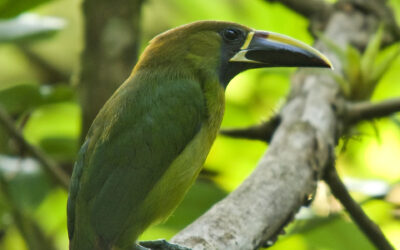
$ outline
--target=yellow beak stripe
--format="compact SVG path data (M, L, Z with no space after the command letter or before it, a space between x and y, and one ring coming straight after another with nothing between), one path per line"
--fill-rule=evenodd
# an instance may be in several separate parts
M229 61L232 62L236 61L237 62L243 62L258 63L262 63L257 61L247 59L245 56L247 52L247 49L251 42L255 33L255 31L250 31L252 32L249 32L244 43L240 49L240 51L233 56Z
M250 31L252 32L249 32L243 45L240 49L243 50L247 49L253 38L255 32L254 31Z

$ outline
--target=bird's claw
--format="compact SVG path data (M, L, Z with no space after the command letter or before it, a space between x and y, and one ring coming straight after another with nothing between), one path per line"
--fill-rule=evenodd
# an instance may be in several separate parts
M167 241L163 239L159 239L161 240L147 241L143 241L139 242L140 246L142 246L149 249L150 250L191 250L191 249L186 247L175 244L170 243Z

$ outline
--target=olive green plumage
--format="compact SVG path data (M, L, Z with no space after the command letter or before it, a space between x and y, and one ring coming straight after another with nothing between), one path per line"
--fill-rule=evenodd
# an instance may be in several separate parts
M151 41L130 76L105 104L94 121L79 153L72 177L68 205L68 228L71 250L102 249L131 249L141 233L152 224L166 219L179 203L197 176L216 136L222 120L224 105L224 87L234 75L248 68L265 66L262 62L252 63L242 56L233 63L229 60L243 48L252 29L237 24L225 22L205 21L183 26L161 34Z

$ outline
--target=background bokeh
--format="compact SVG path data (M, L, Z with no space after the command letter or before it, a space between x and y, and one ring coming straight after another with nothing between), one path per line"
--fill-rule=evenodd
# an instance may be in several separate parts
M83 46L82 14L80 8L81 0L38 0L26 1L0 0L0 104L15 118L25 137L32 144L39 147L68 169L72 166L79 145L80 131L80 109L74 85L79 69L79 54ZM0 128L0 171L2 182L0 193L0 249L33 249L36 240L41 244L38 249L68 249L68 240L66 226L66 205L67 193L62 189L54 186L41 169L37 162L25 154L24 150L9 140L9 136ZM400 249L400 114L371 123L363 123L353 130L337 149L338 169L357 200L363 203L363 207L371 218L379 225L392 243ZM309 21L279 4L273 4L260 0L147 0L143 6L141 27L142 35L141 49L157 34L170 28L193 21L208 19L233 21L259 29L268 30L285 34L310 44L314 41L307 31ZM226 138L219 135L207 160L204 171L183 202L167 222L148 229L140 239L169 238L238 186L251 172L268 146L261 142ZM287 228L286 232L271 249L374 249L330 195L328 189L321 183L313 206L301 210L296 221ZM290 87L290 76L295 69L254 69L239 75L228 86L226 96L226 111L222 126L226 128L252 125L267 119L283 104ZM380 82L372 98L376 101L400 96L400 57ZM390 4L396 13L397 20L400 21L400 0L391 0Z

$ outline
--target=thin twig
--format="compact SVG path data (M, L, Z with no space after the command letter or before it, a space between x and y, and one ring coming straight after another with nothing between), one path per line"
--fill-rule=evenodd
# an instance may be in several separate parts
M273 134L280 123L280 116L277 115L270 119L270 120L259 125L251 126L247 128L231 129L225 129L220 131L220 134L231 137L248 139L259 140L267 142L270 142L271 139Z
M347 122L353 124L365 120L370 120L385 117L393 114L400 111L400 98L395 98L393 99L385 100L379 103L364 102L360 103L352 103L348 104L347 108L345 113Z
M3 126L7 132L18 144L24 148L34 157L39 161L45 170L55 181L55 182L59 184L66 189L68 189L69 183L69 176L60 168L56 162L55 162L48 156L43 152L37 148L33 146L25 140L21 132L15 127L12 119L0 105L0 122Z
M62 82L68 82L69 80L69 75L60 70L31 49L27 46L23 44L18 44L19 48L24 55L29 59L29 61L42 76L42 80L48 84L54 84Z
M345 186L339 177L334 166L332 165L326 169L324 179L330 188L332 193L341 203L346 209L350 215L353 220L357 225L360 229L377 248L381 250L390 250L394 249L384 235L378 226L367 216L358 203L353 200Z
M3 175L0 175L0 192L3 200L7 206L7 210L12 217L16 227L19 231L29 249L54 250L56 249L53 242L52 238L44 233L42 229L36 221L32 217L29 213L24 212L18 205L15 201L15 199L10 191L9 183Z

